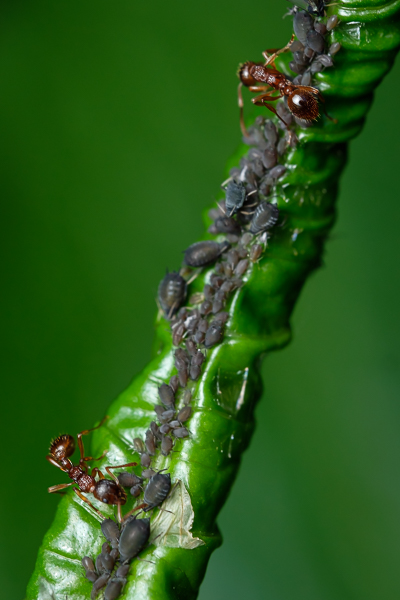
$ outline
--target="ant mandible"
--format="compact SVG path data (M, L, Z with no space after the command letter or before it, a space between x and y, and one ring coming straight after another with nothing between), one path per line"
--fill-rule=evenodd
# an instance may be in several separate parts
M97 509L93 505L82 492L88 493L92 493L96 499L106 504L117 505L118 509L118 521L122 522L121 505L125 505L127 498L126 492L119 483L117 477L110 471L113 469L138 465L134 462L122 465L104 467L113 480L106 479L100 469L93 467L89 476L87 462L99 460L105 456L106 452L97 458L85 455L82 437L101 427L108 418L106 415L99 425L89 430L85 430L77 434L78 444L80 455L79 465L74 465L69 458L74 453L75 447L75 442L73 437L68 434L64 434L57 437L51 444L50 449L50 454L45 457L50 463L68 474L73 481L72 483L62 484L56 485L48 488L48 493L55 493L70 486L77 485L78 489L74 486L73 490L77 496L86 503L104 520L106 517ZM100 477L98 481L94 480L96 476Z
M287 128L289 127L273 106L266 103L275 101L285 96L287 97L287 105L291 113L296 117L305 121L312 121L317 119L319 115L318 101L315 96L323 103L324 98L318 89L310 86L303 86L295 84L276 68L275 60L278 55L289 50L294 38L293 34L291 39L285 47L279 50L269 50L262 52L266 61L264 65L248 61L240 66L238 74L240 81L238 89L238 102L240 110L240 123L243 134L247 135L243 114L243 100L241 88L245 86L252 92L265 92L252 99L253 105L264 106L276 115ZM255 85L259 82L267 84L262 86ZM323 109L329 119L334 120ZM276 90L280 95L273 95Z

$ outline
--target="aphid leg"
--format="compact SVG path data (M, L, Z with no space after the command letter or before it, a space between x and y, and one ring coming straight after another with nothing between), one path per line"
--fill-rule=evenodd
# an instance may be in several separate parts
M291 38L287 45L281 49L273 51L274 52L270 55L271 50L267 50L262 53L266 61L265 66L271 65L274 66L274 62L276 57L280 54L288 51L289 50L291 45L294 40L295 35L293 33L291 37Z
M49 487L48 490L49 493L58 493L62 490L75 484L72 481L71 483L65 484L60 484L53 486Z
M95 427L87 430L83 430L83 431L77 434L78 444L82 460L85 458L84 447L82 439L82 435L86 435L95 430L101 427L104 423L108 418L109 418L107 414L101 421L98 426Z
M102 519L103 520L107 519L106 518L98 509L96 509L92 503L76 488L73 488L73 490L79 498L90 506Z
M189 285L200 275L203 269L201 268L200 268L187 280L186 284Z

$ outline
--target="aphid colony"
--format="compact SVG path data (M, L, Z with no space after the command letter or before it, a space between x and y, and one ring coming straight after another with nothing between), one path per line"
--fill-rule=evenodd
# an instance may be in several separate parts
M132 447L140 456L141 475L122 470L117 476L111 470L138 465L134 463L104 467L110 480L97 468L88 469L87 462L102 459L85 456L82 437L94 429L78 433L79 463L75 466L70 459L76 446L71 435L60 435L51 445L48 461L67 473L73 482L50 487L48 492L56 492L70 486L79 497L102 517L101 530L106 540L97 558L83 557L82 564L87 578L93 585L91 596L92 600L104 589L104 600L116 600L122 592L129 572L129 564L149 543L151 531L150 518L138 517L160 506L171 492L171 474L154 471L158 455L168 457L177 441L191 436L187 423L192 416L196 382L200 377L208 352L223 340L225 326L229 318L228 304L233 294L245 284L244 277L263 254L272 230L278 223L280 217L278 207L272 202L278 180L286 173L286 166L279 162L289 148L296 146L297 140L291 129L296 123L303 127L318 116L317 98L323 101L320 91L310 86L313 74L333 65L332 56L341 48L338 43L331 44L327 54L325 37L338 23L336 15L323 20L325 6L323 1L300 0L307 10L291 9L294 31L297 37L281 50L263 53L266 64L246 63L239 70L240 85L261 93L252 103L266 106L279 117L276 123L259 115L251 127L245 128L243 117L243 100L239 90L243 140L250 148L237 167L231 168L229 179L221 185L226 195L209 214L212 223L208 231L219 239L194 243L185 250L182 269L178 272L168 272L158 286L158 303L171 328L176 374L158 387L159 404L154 407L155 416L143 438L134 438ZM273 59L288 48L294 55L289 67L297 75L291 80L276 69ZM88 492L100 501L117 507L118 523L105 517L87 497ZM202 291L188 296L188 287L204 268L210 266ZM123 517L121 508L127 501L127 488L130 495L138 499L135 507ZM282 98L274 109L266 103ZM279 91L279 96L272 96L268 88ZM267 84L256 89L255 83L260 82ZM104 424L105 418L95 429Z

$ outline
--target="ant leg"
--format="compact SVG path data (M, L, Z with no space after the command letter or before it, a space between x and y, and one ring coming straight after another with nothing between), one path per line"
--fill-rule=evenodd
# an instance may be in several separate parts
M99 477L99 479L105 479L105 478L101 470L95 467L95 468L92 469L91 473L91 477L95 478L97 474Z
M111 473L111 469L115 469L120 468L132 466L137 466L138 463L134 462L130 462L132 463L128 463L121 465L109 466L105 467L105 469L110 476L115 482L119 484L118 478L114 475L116 474Z
M143 503L132 509L125 515L124 515L122 523L126 521L132 514L138 510L142 509L148 506L146 503Z
M51 465L55 466L64 471L64 470L60 465L51 455L47 455L46 458Z
M276 51L271 55L270 56L268 50L264 51L262 54L266 61L264 66L266 66L270 65L274 66L274 62L276 58L279 54L287 52L290 48L295 36L296 35L292 34L291 38L287 45L281 49Z
M107 519L106 518L98 509L96 509L92 503L76 488L73 488L73 490L79 498L90 506L102 519L103 520Z
M86 435L95 430L101 427L104 423L109 417L107 414L101 421L98 426L92 428L87 430L84 430L77 434L78 444L82 460L85 458L84 449L82 438L83 435Z
M284 120L277 112L275 108L266 103L271 102L283 97L283 94L279 95L280 96L273 97L268 94L265 94L252 99L252 101L255 105L264 106L269 110L274 113L285 126L289 130L289 126Z
M85 457L80 459L79 464L85 471L87 474L88 469L88 465L85 464L85 462L90 461L96 461L100 460L105 457L108 451L104 451L102 455L101 456L96 458L92 457Z
M244 120L244 105L242 93L242 84L240 81L238 88L238 103L240 111L240 126L242 133L246 138L248 135L247 129Z
M74 485L74 482L70 482L72 483L65 484L61 484L49 487L48 489L48 493L57 493L64 489L73 485Z

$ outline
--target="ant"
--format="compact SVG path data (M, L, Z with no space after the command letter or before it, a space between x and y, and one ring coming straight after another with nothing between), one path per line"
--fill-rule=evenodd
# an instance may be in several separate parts
M238 89L238 102L240 110L240 123L243 134L247 135L243 114L243 100L241 88L245 86L252 92L265 92L252 99L253 104L266 107L278 117L288 130L289 126L271 105L267 104L285 96L287 97L287 105L291 113L299 119L306 121L312 121L317 119L319 115L318 101L325 102L321 92L316 88L309 86L296 85L275 67L275 60L278 55L289 50L294 38L293 34L291 39L285 47L279 50L267 50L262 53L266 61L265 64L251 62L249 61L240 66L238 74L240 81ZM259 82L267 84L262 86L255 85ZM324 108L325 115L335 122L327 113ZM276 90L280 95L273 95Z
M105 456L106 450L99 458L94 458L90 456L85 456L83 441L81 436L89 434L92 431L100 428L109 417L105 416L99 425L91 429L83 431L77 434L78 444L80 454L79 465L74 465L69 458L74 453L75 447L75 440L70 434L64 434L59 436L51 443L50 450L50 454L45 457L50 463L68 474L68 476L74 481L71 483L56 485L48 488L48 493L55 493L70 486L77 485L78 489L74 486L73 490L77 496L86 503L104 520L106 517L97 509L93 505L82 492L88 493L92 493L96 499L106 504L118 505L118 521L122 522L121 505L126 504L127 496L125 491L120 485L116 476L110 471L113 469L138 465L134 462L122 465L104 467L112 480L106 479L100 469L93 467L89 476L87 462L99 460ZM95 480L96 475L99 475L99 481Z

